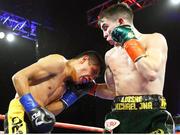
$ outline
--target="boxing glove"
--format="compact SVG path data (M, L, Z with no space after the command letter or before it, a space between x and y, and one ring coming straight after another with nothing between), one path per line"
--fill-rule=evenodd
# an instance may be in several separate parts
M145 50L135 36L135 34L134 33L129 25L124 25L122 26L118 26L114 28L111 34L113 40L121 44L121 46L125 49L129 56L132 60L134 62L138 61L141 58L147 55L145 55Z
M94 92L95 94L96 83L93 81L81 84L76 84L71 81L66 81L66 91L62 98L61 99L67 108L68 107L70 106L80 98L85 95L90 94L88 95L93 95Z
M123 46L125 42L131 39L136 39L135 35L130 26L128 25L121 25L123 26L118 26L114 28L111 34L113 40L119 43L121 43L122 47Z
M40 133L48 133L52 131L53 129L53 127L55 123L55 116L50 112L44 108L39 106L37 102L34 99L30 93L24 95L20 98L20 102L23 106L29 118L29 119L31 122L34 129L35 130Z

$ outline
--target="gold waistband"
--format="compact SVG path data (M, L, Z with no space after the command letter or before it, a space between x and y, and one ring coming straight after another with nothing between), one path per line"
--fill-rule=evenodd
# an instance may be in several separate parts
M121 96L115 97L112 108L114 110L144 110L161 109L166 109L167 103L166 104L166 100L163 96L159 95L139 95L137 96Z

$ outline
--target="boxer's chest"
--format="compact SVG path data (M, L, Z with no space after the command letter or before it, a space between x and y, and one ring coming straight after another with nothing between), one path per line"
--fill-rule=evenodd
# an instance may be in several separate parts
M113 74L121 73L130 72L135 69L134 63L132 61L124 49L120 47L115 47L117 48L113 48L109 54L109 56L107 58L107 63Z

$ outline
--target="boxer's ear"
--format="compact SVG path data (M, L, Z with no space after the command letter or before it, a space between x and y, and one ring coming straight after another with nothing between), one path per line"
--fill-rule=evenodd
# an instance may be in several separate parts
M124 24L124 19L122 18L120 18L119 17L118 22L120 25Z
M89 56L87 55L86 55L82 56L82 58L80 60L81 65L82 64L87 60L89 60Z

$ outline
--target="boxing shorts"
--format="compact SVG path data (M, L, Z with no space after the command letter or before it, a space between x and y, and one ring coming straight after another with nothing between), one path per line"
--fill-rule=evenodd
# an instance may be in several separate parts
M4 125L4 132L10 134L23 134L27 133L27 126L25 120L24 122L24 117L25 113L24 109L19 101L19 100L20 99L16 98L12 100L11 101L9 105L8 112L5 116Z
M160 95L139 95L137 96L121 96L115 97L115 98L112 105L112 111L106 115L105 120L105 130L107 130L114 133L154 133L162 134L169 133L174 133L174 122L171 115L166 109L166 101L164 97Z

